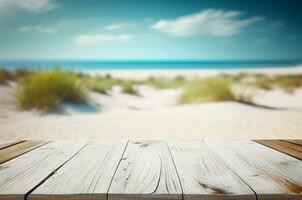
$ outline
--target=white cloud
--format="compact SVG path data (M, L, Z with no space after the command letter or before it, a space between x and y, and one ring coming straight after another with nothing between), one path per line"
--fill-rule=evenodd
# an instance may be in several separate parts
M132 37L129 35L123 34L125 35L84 35L78 36L73 38L73 41L77 44L94 44L113 41L118 41L122 42L125 41L129 41Z
M57 5L51 0L17 0L18 5L22 8L26 10L39 13L39 12L43 12L48 11L54 9Z
M11 8L15 7L23 9L31 12L38 13L44 12L52 10L57 7L57 3L56 5L53 0L0 0L0 8L3 8L0 10L7 8Z
M134 24L130 22L125 22L123 23L116 23L109 25L104 28L107 30L115 30L123 28L128 28L134 26Z
M26 26L22 26L24 27L20 27L19 30L21 32L28 32L30 29L30 27Z
M183 37L197 35L201 35L226 36L230 36L236 34L240 32L242 28L257 22L263 18L259 17L254 17L243 19L239 19L244 13L237 11L229 11L213 9L207 9L194 14L180 17L174 20L160 20L153 24L151 28L158 31L163 32L171 36L178 37Z
M30 32L45 33L54 33L58 31L55 27L48 27L39 25L37 26L23 26L19 28L19 31L22 32Z

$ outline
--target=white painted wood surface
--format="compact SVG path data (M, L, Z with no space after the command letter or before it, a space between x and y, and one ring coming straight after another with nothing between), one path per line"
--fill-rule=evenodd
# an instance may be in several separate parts
M26 200L67 199L129 200L144 199L170 199L181 200L184 196L184 200L218 200L222 199L235 200L256 199L256 192L258 200L302 200L302 161L251 141L210 140L200 141L152 141L89 141L52 141L0 165L0 200L14 199L23 200L26 196Z
M169 146L182 184L184 195L184 199L200 199L204 200L209 199L238 199L242 200L247 199L251 199L256 200L256 197L253 191L234 173L225 165L221 158L214 153L209 146L201 141L168 141Z
M301 185L302 173L302 162L298 160L274 150L263 146L252 141L212 141L208 140L204 142L209 145L225 162L231 169L255 191L259 200L280 199L284 200L291 199L302 199L302 189Z
M85 141L55 141L47 144L22 155L14 159L0 165L0 199L17 199L24 200L25 195L36 186L46 178L78 152L87 142Z
M90 141L83 149L61 168L51 177L29 195L28 199L32 200L45 199L92 199L106 199L107 192L114 173L125 149L127 141Z
M128 145L122 160L113 179L108 196L108 200L135 199L182 199L182 191L172 158L167 145L165 141L130 141Z

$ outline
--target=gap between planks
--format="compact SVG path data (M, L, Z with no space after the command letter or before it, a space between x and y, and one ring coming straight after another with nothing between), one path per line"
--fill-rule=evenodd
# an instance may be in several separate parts
M67 161L78 152L80 149L88 143L85 141L54 141L48 143L25 154L2 164L1 163L0 178L0 199L13 199L24 200L27 195L32 189L36 187Z
M295 139L296 140L291 139L289 140L281 140L284 141L294 144L302 146L302 139L299 140Z
M194 181L196 174L192 178L184 178L175 171L183 169L183 165L173 161L173 148L169 149L168 143L164 141L131 141L124 147L116 152L118 156L113 156L115 161L106 163L104 157L109 149L104 146L108 142L101 144L95 143L89 144L68 162L63 166L51 177L29 194L28 199L32 200L43 199L64 199L68 198L95 199L112 199L116 200L137 199L148 199L152 198L161 199L208 199L218 195L220 199L256 199L254 192L249 189L248 185L242 182L236 186L236 184L239 180L230 170L217 168L213 169L208 178L204 177L203 169L207 167L201 168L193 163L189 167L198 167L197 176L203 183L201 186L199 182ZM229 192L223 192L227 189L221 189L220 176L215 176L215 170L225 175L230 175L228 181L235 180L230 184L235 187ZM209 162L221 162L219 157L216 160L207 155L208 151L201 156L206 156ZM89 162L82 159L89 157L98 157L98 163ZM197 141L197 153L207 149L202 147L201 141ZM240 188L236 189L241 183L243 191L240 195ZM101 176L104 181L101 184L97 181ZM187 157L191 155L190 151L186 156ZM226 180L225 184L226 188L228 183ZM183 174L189 173L190 169ZM193 186L193 191L189 188ZM76 169L73 173L69 172ZM108 170L103 172L104 168ZM68 181L68 187L65 186ZM123 152L121 156L121 149Z
M263 145L288 155L298 159L301 160L302 160L302 145L301 145L298 143L302 141L297 140L289 142L290 141L282 140L255 140L255 142L256 142Z
M49 142L41 141L24 141L18 143L12 144L0 150L0 164L1 164L17 157L22 155L23 154L28 152L45 144Z
M8 147L12 146L19 143L24 142L24 140L20 140L18 141L0 141L0 150L1 150Z
M107 199L107 192L115 172L127 146L127 142L91 141L80 150L70 161L66 163L54 174L42 184L29 194L27 199L31 200L52 199L66 199L67 197L73 199Z

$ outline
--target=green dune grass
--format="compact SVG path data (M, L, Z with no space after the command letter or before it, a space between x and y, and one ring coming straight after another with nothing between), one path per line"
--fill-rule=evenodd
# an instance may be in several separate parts
M148 85L157 89L178 88L182 88L183 91L177 100L178 104L198 103L207 102L227 101L248 102L252 101L252 94L243 92L247 89L252 88L270 90L278 88L290 93L298 88L302 88L302 75L287 75L269 76L261 74L251 74L241 73L232 75L228 74L223 74L212 77L204 78L189 79L179 76L175 78L152 77L142 80L128 80L115 78L109 75L105 76L90 76L86 74L63 71L58 69L47 71L48 70L33 71L23 68L15 70L0 69L0 85L8 83L10 81L14 81L18 82L16 94L17 101L20 108L25 109L35 108L45 111L49 111L57 107L63 102L69 102L80 103L88 101L88 92L91 91L99 93L106 94L111 90L113 86L120 86L123 93L138 95L136 85ZM242 93L234 93L234 86L241 88Z
M235 99L234 95L231 90L231 81L230 81L223 77L219 76L215 77L213 77L202 79L194 80L190 82L185 86L184 85L184 90L180 97L179 96L178 102L179 104L196 103L208 102L219 101L234 101Z
M109 84L105 81L92 77L87 76L87 77L81 79L83 82L86 88L88 88L90 90L98 93L107 94L108 90L110 90L112 86L113 85Z
M295 89L300 88L302 87L302 75L283 75L273 76L257 75L259 76L255 76L255 80L249 84L254 87L259 88L266 90L270 90L278 88L284 91L289 93L293 93Z
M178 76L174 78L156 77L150 77L144 80L136 81L137 84L144 84L149 85L157 89L161 89L174 88L180 87L186 83L186 79L185 78L181 76Z
M23 78L31 74L32 72L32 71L25 68L19 68L15 70L8 70L0 67L0 86L1 84L5 84L9 81L15 81Z
M121 91L124 93L136 95L138 95L138 93L137 89L136 89L134 84L129 81L124 83L121 85Z
M0 85L3 84L4 84L9 80L9 76L10 76L8 71L4 69L0 68Z
M87 94L85 89L80 83L75 74L71 72L65 72L57 69L49 71L40 71L29 75L19 82L16 95L18 102L19 106L23 109L29 109L34 108L45 111L49 111L55 108L63 102L68 102L81 103L86 102L87 98Z

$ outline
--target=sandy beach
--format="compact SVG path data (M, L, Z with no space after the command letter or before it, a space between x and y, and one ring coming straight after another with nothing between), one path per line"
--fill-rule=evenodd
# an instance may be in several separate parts
M236 2L223 0L207 1L188 0L168 1L145 0L123 1L119 0L105 1L15 0L0 0L0 140L10 140L101 139L201 139L206 138L229 139L302 139L302 51L301 0L286 1Z
M187 70L179 69L176 70L166 69L157 70L159 69L148 70L144 69L138 70L140 69L132 70L98 70L80 71L86 73L90 75L99 75L103 76L109 74L113 76L118 78L131 79L137 79L135 80L144 79L150 77L164 77L173 78L178 76L191 77L203 77L212 76L220 74L232 74L243 73L254 74L277 75L289 75L302 74L302 66L295 66L291 67L282 67L278 68L274 67L262 68L246 68L238 70L239 69L185 69Z
M302 90L298 89L292 94L287 94L280 90L264 91L258 90L252 101L264 107L253 106L235 102L229 102L177 105L176 100L182 89L167 89L159 90L143 85L138 87L139 95L122 94L117 86L107 95L96 93L90 93L90 104L83 106L77 106L70 104L65 104L56 112L49 114L43 114L35 110L25 111L18 110L15 105L14 94L15 83L0 87L0 139L36 139L40 140L63 139L192 139L215 138L225 139L296 138L302 138ZM125 78L143 78L142 72L147 76L159 76L163 77L180 75L185 76L201 76L214 74L218 71L198 70L186 70L186 74L179 71L132 71L126 72L116 71L112 72L104 71L94 72L94 74L109 74L114 77L119 76ZM302 67L278 69L244 70L244 72L270 74L302 74ZM222 73L240 73L233 70L229 70Z

